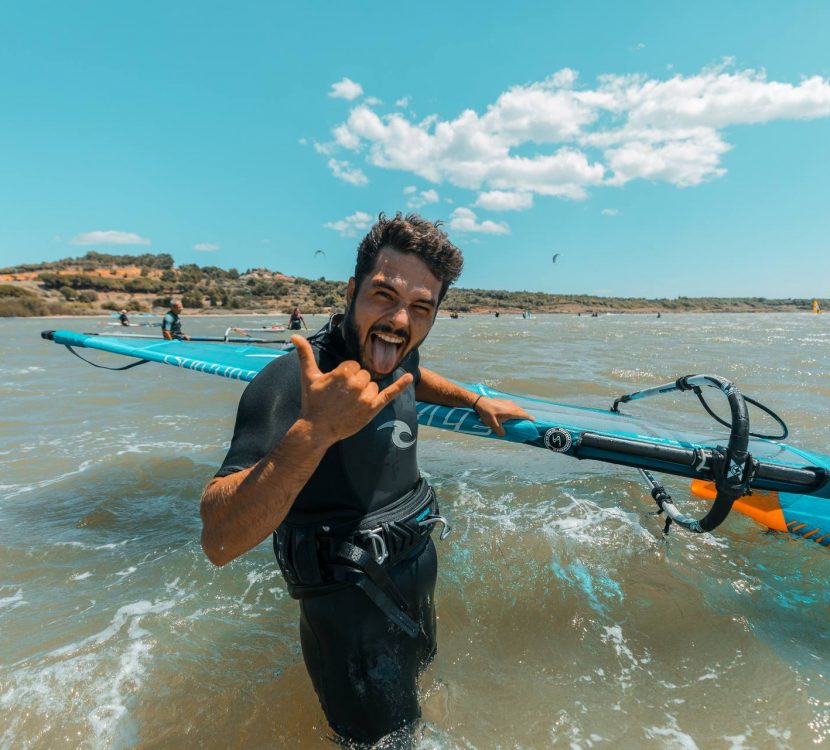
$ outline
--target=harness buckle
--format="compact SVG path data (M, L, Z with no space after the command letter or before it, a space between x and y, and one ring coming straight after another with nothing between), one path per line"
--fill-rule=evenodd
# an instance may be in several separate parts
M370 552L373 556L376 562L380 565L389 557L388 549L384 538L382 535L382 527L377 527L373 529L360 531L360 535L368 541L371 548Z
M442 523L442 529L439 535L439 539L443 541L452 531L452 527L444 517L440 515L432 515L418 522L418 525L422 527L426 526L430 526L438 523Z

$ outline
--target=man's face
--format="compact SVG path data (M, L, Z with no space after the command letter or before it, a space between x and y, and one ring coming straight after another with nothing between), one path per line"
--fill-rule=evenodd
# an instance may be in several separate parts
M183 309L181 304L179 303L175 303L171 306L171 310L176 314L179 314L182 310Z
M348 306L344 323L344 334L352 355L357 357L361 365L377 379L387 376L394 371L402 359L425 339L434 323L442 283L417 256L385 247L379 254L374 270L364 278L358 290L354 278L350 279L347 292Z

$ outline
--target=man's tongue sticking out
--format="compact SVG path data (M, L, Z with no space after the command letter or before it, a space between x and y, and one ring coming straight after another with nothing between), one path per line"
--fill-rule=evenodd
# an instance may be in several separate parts
M399 353L404 342L402 337L389 333L376 331L370 334L369 348L374 371L379 375L387 375L391 373L398 363Z

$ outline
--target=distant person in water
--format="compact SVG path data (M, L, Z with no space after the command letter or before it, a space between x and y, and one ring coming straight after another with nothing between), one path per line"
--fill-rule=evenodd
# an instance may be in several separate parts
M127 314L126 310L121 310L118 318L122 326L129 326L130 324Z
M162 335L165 340L190 340L188 336L182 333L182 328L179 316L183 309L181 302L172 299L169 311L165 315L162 322Z
M307 330L308 328L302 315L299 308L296 306L290 317L288 329L291 330L300 330L302 326Z

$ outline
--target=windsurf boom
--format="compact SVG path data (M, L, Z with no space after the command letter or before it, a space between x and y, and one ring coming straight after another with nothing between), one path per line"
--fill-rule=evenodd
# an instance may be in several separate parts
M708 515L698 521L680 513L669 497L658 499L654 486L651 493L661 510L677 523L695 532L715 529L732 507L770 527L802 536L830 547L830 456L803 450L771 438L752 435L743 397L727 380L709 375L684 377L672 383L618 398L611 409L581 407L504 393L480 384L465 385L469 389L486 396L511 399L532 414L535 421L513 420L504 424L506 434L502 438L481 422L474 410L421 402L416 405L419 424L469 435L520 443L579 459L589 459L714 483L714 490L698 484L695 493L716 500ZM44 331L41 336L73 350L77 347L100 350L137 359L121 370L151 361L248 382L274 358L284 355L289 349L195 341L175 341L81 334L68 331ZM696 434L674 431L655 422L618 411L620 405L674 390L696 390L705 385L720 390L730 402L731 424L721 420L731 431Z

